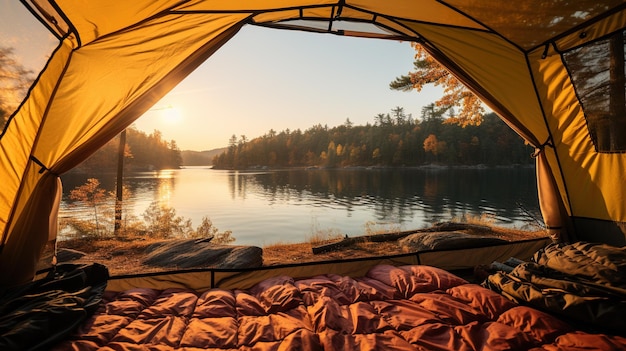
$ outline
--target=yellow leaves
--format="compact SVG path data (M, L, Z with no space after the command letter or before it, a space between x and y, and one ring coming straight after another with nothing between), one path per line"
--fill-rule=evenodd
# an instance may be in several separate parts
M372 159L377 160L381 157L380 150L379 148L375 148L372 153Z
M438 100L434 104L444 111L455 111L455 107L459 111L457 115L451 114L444 123L451 124L457 124L463 127L471 125L480 125L485 111L481 100L464 86L456 77L451 74L431 56L426 51L422 46L416 43L411 44L415 51L415 71L407 73L413 88L419 92L428 84L442 87L443 91L443 96Z
M430 134L424 141L424 149L426 152L430 152L434 155L436 156L445 152L447 147L447 143L444 141L439 141L435 134Z
M343 156L344 150L343 146L340 144L338 144L336 148L336 152L337 156Z
M434 154L435 156L437 153L437 148L438 140L436 136L437 135L431 134L424 140L424 149L426 152L430 152Z
M106 199L106 193L104 189L100 188L100 182L95 178L89 178L86 183L71 190L70 193L70 199L83 202L90 206L95 206Z

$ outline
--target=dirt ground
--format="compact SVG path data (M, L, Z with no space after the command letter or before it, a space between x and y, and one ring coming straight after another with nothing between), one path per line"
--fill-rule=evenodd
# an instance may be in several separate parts
M164 271L164 269L143 264L145 256L145 249L149 245L162 240L149 239L144 237L130 237L122 239L74 239L58 242L58 249L66 248L82 252L86 256L71 262L78 263L87 263L96 262L107 266L111 275L131 274ZM348 258L381 256L406 253L395 238L399 235L387 233L382 235L389 235L389 240L380 240L380 236L375 242L369 237L360 237L353 242L330 251L321 253L313 253L313 247L341 242L342 238L333 241L290 244L274 244L263 247L263 262L264 266L292 263L322 261ZM491 236L510 241L528 239L546 235L542 231L532 232L493 227L467 225L461 231L469 233Z

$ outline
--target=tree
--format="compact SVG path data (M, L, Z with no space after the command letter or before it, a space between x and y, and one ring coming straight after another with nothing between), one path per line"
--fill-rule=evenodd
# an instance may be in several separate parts
M481 126L468 126L464 128L456 124L442 124L443 118L442 113L432 104L423 108L421 121L411 122L407 118L403 118L403 110L400 106L392 110L392 114L381 114L374 116L375 124L355 125L348 128L345 123L332 128L317 125L303 132L297 130L293 132L283 131L276 133L274 137L264 136L252 139L244 144L237 145L238 163L232 163L229 159L229 150L214 159L213 167L221 169L244 169L248 167L246 160L254 160L254 165L273 167L283 167L322 166L326 167L357 166L414 166L429 162L444 162L448 164L474 164L478 163L501 164L523 163L533 160L528 156L533 151L524 147L523 140L493 113L485 114Z
M380 113L376 115L375 120L375 125L381 126L385 125L386 118L384 113Z
M338 157L337 151L337 147L334 141L330 141L330 142L327 148L326 158L327 164L326 162L326 166L331 167L335 167L337 164L337 155Z
M124 152L124 166L125 170L139 170L152 169L179 168L182 164L182 153L174 139L169 142L162 139L162 134L157 129L150 135L133 127L126 128L127 136ZM119 136L117 136L99 149L86 160L76 167L76 170L80 170L87 173L100 172L110 172L115 170L117 166L119 146Z
M432 103L422 107L421 112L421 118L423 122L429 122L433 121L438 122L442 122L443 120L443 116L445 112L446 111L442 109L438 109L434 103Z
M435 86L442 86L444 90L444 95L434 103L442 113L456 107L460 108L458 115L446 119L444 123L455 123L462 126L473 125L479 125L482 121L482 117L485 112L480 99L470 91L458 80L424 50L422 46L416 43L411 43L412 47L416 50L414 65L415 71L399 77L390 83L390 88L394 90L406 91L410 91L414 89L420 92L425 85L432 84Z
M89 178L86 183L71 190L70 193L70 199L82 202L88 206L93 207L94 213L94 219L96 226L96 235L100 235L100 232L98 216L98 206L107 200L107 196L105 190L101 188L99 180L94 178Z
M344 125L347 128L351 128L354 124L355 123L351 122L349 118L346 118L346 122L345 120Z
M29 87L33 80L32 71L25 68L15 59L12 48L0 46L0 128L3 128L10 115L17 107L26 94Z
M406 115L404 112L404 108L402 107L397 106L396 108L392 109L392 113L397 125L402 125L405 123L406 119Z
M150 236L156 238L187 237L194 231L191 225L191 220L177 215L175 209L161 204L157 201L153 201L143 214L143 217L146 225L146 229Z
M216 244L227 244L231 243L235 241L235 239L232 235L232 231L228 230L220 233L218 228L214 226L211 220L205 215L202 219L202 223L197 227L196 231L191 233L192 238L211 238L211 243Z
M435 134L430 134L424 141L424 150L433 154L436 160L439 160L439 155L444 153L447 148L447 143L444 141L439 141Z
M376 162L378 162L381 156L380 150L379 148L375 148L372 153L372 159Z
M229 140L228 145L229 143L229 148L236 148L237 144L237 136L234 134L233 133Z
M179 149L175 140L171 140L169 144L169 148L170 154L168 165L171 167L177 167L181 165L182 163L182 157L180 149Z
M437 138L434 134L430 134L424 141L424 149L426 152L430 152L434 154L435 156L437 153L437 142L438 142Z
M626 151L626 104L625 91L626 81L624 53L625 42L625 34L622 30L602 40L596 41L564 54L565 60L584 109L590 134L598 151L603 152L621 152Z

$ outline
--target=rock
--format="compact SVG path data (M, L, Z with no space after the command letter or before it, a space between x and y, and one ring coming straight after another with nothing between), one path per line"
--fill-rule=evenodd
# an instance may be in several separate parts
M204 267L231 268L235 269L253 267L260 267L262 264L262 249L254 246L241 246L212 244L208 241L189 239L191 240L174 240L152 244L146 248L146 257L143 262L144 264L161 267L184 268Z
M222 263L221 268L236 268L259 267L263 266L263 261L262 254L263 252L261 248L254 246L236 246L224 260Z
M413 252L438 249L445 249L468 248L480 247L507 242L508 241L491 236L483 236L454 231L445 231L443 232L428 232L411 234L397 241L406 252Z
M61 263L64 262L69 262L80 259L86 255L85 253L77 250L69 249L65 248L61 248L56 251L57 262Z

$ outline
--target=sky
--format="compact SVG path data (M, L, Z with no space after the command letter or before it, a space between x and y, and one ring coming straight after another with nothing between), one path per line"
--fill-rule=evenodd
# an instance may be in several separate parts
M175 140L181 150L208 150L227 146L232 134L239 139L243 135L250 139L264 135L271 129L276 131L301 129L303 131L317 124L333 127L343 124L348 119L356 125L373 124L376 115L401 107L415 118L419 117L422 107L434 102L441 96L441 88L428 87L420 92L404 92L391 90L388 83L413 69L414 51L407 42L357 38L247 26L133 124L147 134L159 129L165 140ZM14 47L17 58L27 67L39 72L56 43L41 24L35 21L19 2L12 0L0 0L0 45Z

